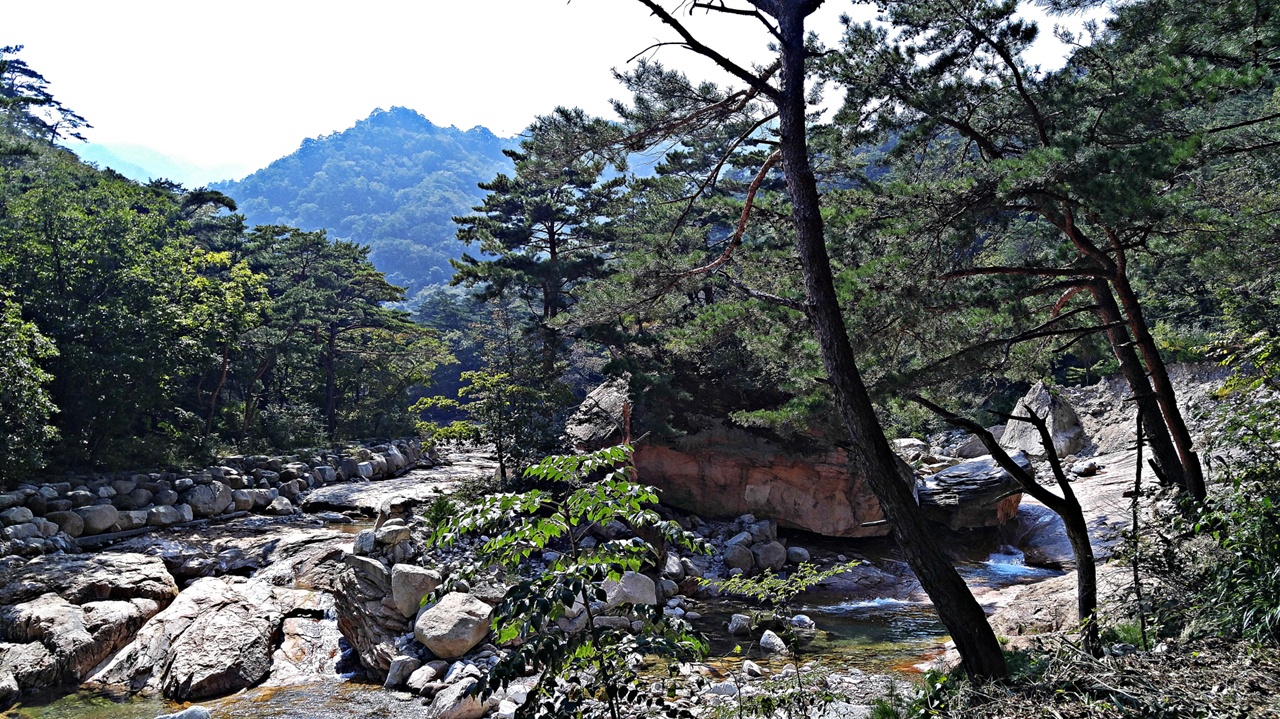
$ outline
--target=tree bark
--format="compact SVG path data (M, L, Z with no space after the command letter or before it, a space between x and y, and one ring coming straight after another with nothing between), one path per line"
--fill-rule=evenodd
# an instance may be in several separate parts
M1167 481L1186 487L1182 461L1172 442L1166 422L1155 394L1125 325L1113 325L1107 331L1107 338L1137 405L1143 416L1144 426L1148 428L1146 439L1161 475ZM1125 322L1108 284L1097 283L1089 287L1097 303L1099 318L1106 324Z
M779 0L754 3L777 19L781 45L782 86L778 101L781 152L799 257L802 266L812 325L821 348L824 366L849 437L849 452L856 470L862 472L882 506L896 540L954 640L968 676L976 680L1004 679L1009 673L1002 653L984 612L933 537L910 488L900 475L896 459L881 429L859 371L838 300L825 239L817 186L808 155L805 91L805 18L820 4L811 0Z
M1181 460L1185 488L1200 503L1207 497L1202 468L1186 423L1177 404L1176 397L1167 369L1153 338L1145 323L1140 303L1125 274L1120 271L1112 281L1120 302L1125 310L1129 326L1148 369L1155 395L1163 415L1164 424L1168 429Z

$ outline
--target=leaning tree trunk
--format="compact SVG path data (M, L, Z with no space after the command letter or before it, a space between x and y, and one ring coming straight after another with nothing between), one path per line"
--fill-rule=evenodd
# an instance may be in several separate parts
M977 680L1006 678L1009 673L1000 648L983 610L932 536L910 488L903 482L892 450L880 427L857 364L839 304L826 245L817 186L808 155L806 128L804 18L816 5L795 0L779 0L770 7L776 12L781 38L782 89L778 102L781 155L791 202L797 248L803 272L810 317L833 393L849 435L851 458L880 501L895 538L955 642L967 674Z
M1098 307L1099 318L1108 326L1106 336L1143 418L1144 426L1152 428L1148 433L1147 442L1151 448L1160 476L1168 481L1188 489L1181 459L1172 441L1159 404L1141 361L1135 349L1122 315L1109 286L1105 282L1089 287Z

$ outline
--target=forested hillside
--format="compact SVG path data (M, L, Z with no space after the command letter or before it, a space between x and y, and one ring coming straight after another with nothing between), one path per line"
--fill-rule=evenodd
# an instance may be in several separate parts
M514 141L498 137L481 126L467 131L436 126L414 110L399 107L376 111L343 132L304 140L298 151L239 181L219 183L211 186L235 199L250 224L281 224L308 230L325 229L332 237L368 245L372 262L394 283L407 288L410 297L427 285L447 283L452 273L448 260L458 257L461 250L451 218L469 211L485 195L476 185L511 167L502 151L514 145Z
M0 49L0 74L5 90L0 142L0 434L0 481L18 480L39 467L137 467L182 463L234 447L247 450L304 445L354 436L388 435L412 431L406 392L449 356L434 332L409 321L408 313L388 308L405 294L372 265L365 246L282 225L247 226L232 200L212 190L190 191L161 181L143 185L84 163L54 143L84 121L52 100L42 77L5 48Z

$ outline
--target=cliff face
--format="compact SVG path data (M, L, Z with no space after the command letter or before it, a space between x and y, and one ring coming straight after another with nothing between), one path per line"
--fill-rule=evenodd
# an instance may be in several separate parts
M640 482L658 487L664 503L707 517L735 516L748 513L774 519L781 525L829 536L848 537L884 536L889 527L878 523L883 517L879 504L868 485L851 471L845 451L836 449L818 453L800 453L742 430L720 426L682 438L669 446L640 445L633 457ZM914 474L903 464L903 480L914 484Z

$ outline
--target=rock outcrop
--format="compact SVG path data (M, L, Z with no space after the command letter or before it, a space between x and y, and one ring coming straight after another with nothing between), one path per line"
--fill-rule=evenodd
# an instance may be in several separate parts
M1016 417L1032 414L1045 419L1055 451L1059 457L1070 456L1085 447L1086 440L1080 420L1071 404L1057 393L1051 390L1042 381L1036 383L1017 404L1012 414ZM1001 446L1011 451L1022 451L1032 456L1043 457L1046 453L1039 431L1029 422L1010 420L1000 440Z
M10 570L0 591L0 677L11 676L19 691L40 689L79 682L111 654L126 644L144 624L178 595L178 588L159 559L138 554L45 555Z
M669 446L641 444L634 457L639 481L659 488L663 502L706 517L729 517L748 513L777 520L780 525L829 536L850 537L884 536L888 530L878 501L863 477L854 471L844 450L834 449L818 453L790 452L778 442L722 425L678 440ZM915 475L905 463L899 464L903 481L915 486Z
M255 685L266 677L283 617L297 599L295 590L281 589L252 580L207 577L194 581L169 607L152 618L125 647L89 677L89 682L133 691L156 690L171 699L183 701L226 694Z
M967 461L921 480L919 492L920 505L926 517L953 530L1001 526L1016 515L1022 496L1022 485L989 455ZM1018 465L1035 474L1032 464L1024 453L1018 452L1010 456Z

